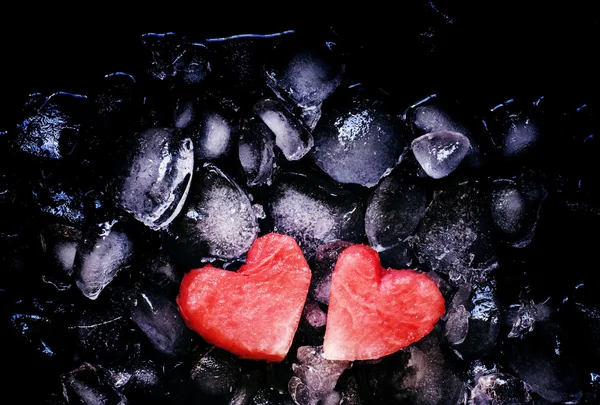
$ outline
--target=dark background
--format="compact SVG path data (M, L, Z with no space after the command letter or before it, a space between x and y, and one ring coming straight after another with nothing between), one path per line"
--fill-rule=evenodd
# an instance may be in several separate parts
M141 33L173 31L186 33L195 39L245 33L267 33L291 29L313 31L329 26L362 51L358 60L364 68L364 74L397 94L426 95L433 92L448 92L475 104L489 104L520 95L535 97L555 93L589 101L598 87L596 56L600 50L598 20L593 2L503 2L413 1L383 8L369 2L353 9L348 6L336 9L302 3L271 7L265 4L252 4L242 9L234 5L217 3L198 10L176 3L158 9L148 6L129 16L118 7L105 6L82 14L77 10L41 9L26 4L27 10L8 12L4 10L0 32L0 98L4 107L0 123L5 123L15 108L20 108L20 99L31 92L76 91L85 93L97 78L117 70L135 74L139 69L139 41Z

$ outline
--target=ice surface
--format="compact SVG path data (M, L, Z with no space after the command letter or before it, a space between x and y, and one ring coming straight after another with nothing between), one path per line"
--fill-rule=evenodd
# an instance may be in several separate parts
M581 371L577 366L575 359L564 350L566 330L561 330L559 325L548 322L537 324L535 330L522 339L506 339L504 348L506 359L509 365L522 380L530 386L532 390L548 401L560 403L578 403L582 396L581 387Z
M194 154L196 161L207 160L212 160L224 157L229 152L232 142L232 129L228 119L218 112L207 110L200 113L197 121L185 128L183 132L187 137L191 138L194 144Z
M206 163L198 169L194 175L196 179L181 215L177 219L170 228L172 239L176 246L176 250L181 253L180 258L192 265L199 265L203 258L237 259L246 253L257 236L259 231L256 213L247 194L228 176L213 164Z
M296 240L307 256L312 256L320 245L337 240L358 241L363 233L363 210L362 203L358 197L330 181L297 173L285 173L278 177L274 183L271 190L268 209L273 219L274 231L292 236Z
M241 360L232 354L223 350L213 348L203 355L196 363L191 372L191 378L198 389L204 393L214 396L223 396L231 394L234 390L242 374Z
M165 229L179 213L185 201L190 187L194 165L194 150L192 141L188 138L178 139L175 133L169 129L154 128L143 131L136 136L136 143L125 164L121 178L117 179L117 200L120 207L133 214L136 219L153 229Z
M175 358L180 357L184 357L188 352L190 345L191 336L183 320L174 300L170 299L166 295L148 290L140 289L131 298L131 318L144 333L155 349L164 355Z
M246 121L242 126L240 136L238 143L238 154L240 162L246 176L247 185L251 187L265 185L270 185L272 181L272 177L274 161L274 149L275 143L272 132L263 122L253 119Z
M327 405L339 404L341 398L339 393L334 391L338 379L343 372L350 367L351 363L344 361L335 361L327 360L322 357L322 346L302 346L298 349L297 356L299 364L294 363L292 367L294 375L290 381L288 387L290 394L297 405L316 405L320 404Z
M321 104L340 85L345 68L333 50L324 45L306 49L300 49L281 56L279 61L265 69L268 85L275 91L285 98L293 100L297 104L304 107L309 107Z
M61 376L61 381L65 400L70 404L80 403L87 405L126 405L129 403L126 398L110 387L101 372L94 366L88 363L84 363L81 367Z
M481 358L490 353L496 343L500 330L500 313L496 290L495 280L488 280L483 284L473 283L473 285L464 285L460 286L447 308L446 321L444 327L445 337L454 349L461 356L472 358Z
M315 140L315 148L312 155L317 165L333 179L342 183L354 183L369 187L373 187L398 164L405 145L402 128L398 118L386 110L383 96L379 94L366 95L358 89L353 88L348 95L337 100L326 109L313 132Z
M485 190L478 182L465 182L445 190L434 199L427 209L423 220L415 237L415 247L419 261L432 269L449 275L452 282L460 285L474 276L478 278L483 277L491 270L498 266L491 236L491 221L489 217L489 197Z
M511 375L502 373L494 373L486 375L480 377L476 385L471 392L471 397L469 401L469 405L533 405L534 403L528 388L523 381Z
M90 235L88 239L81 242L78 247L75 259L75 278L76 284L85 296L93 300L97 298L104 288L111 282L118 272L128 267L133 254L133 244L129 238L125 233L114 230L109 230L106 235L102 236Z
M470 141L463 135L457 132L442 131L425 134L417 138L412 141L411 148L417 160L425 172L431 177L435 179L446 177L458 167L470 149Z
M73 272L74 263L77 250L77 242L68 240L64 240L57 242L53 249L53 254L55 258L61 269L62 269L68 274L72 274Z
M382 261L390 262L383 252L391 253L392 263L385 263L384 266L396 266L403 267L410 264L411 258L408 253L408 243L406 239L413 234L425 214L426 204L426 194L425 190L398 172L393 172L390 176L386 177L373 192L369 201L365 215L365 229L370 245L382 255Z
M304 123L292 114L277 100L267 98L263 98L254 105L254 111L275 135L275 143L280 148L287 160L293 161L298 160L305 156L311 149L314 143L313 138L309 130Z
M492 220L495 227L499 232L502 240L517 248L522 248L527 246L532 242L537 224L542 203L547 196L547 192L543 185L524 175L514 179L496 179L493 184L491 207Z

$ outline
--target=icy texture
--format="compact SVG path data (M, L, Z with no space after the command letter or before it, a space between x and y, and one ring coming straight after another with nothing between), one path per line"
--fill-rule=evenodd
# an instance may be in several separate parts
M490 353L496 343L500 330L500 313L498 300L496 296L496 285L492 279L483 284L464 285L460 287L448 306L444 328L445 337L455 350L462 356L473 358L480 358Z
M214 396L221 396L228 395L234 391L237 383L241 376L241 366L240 361L237 357L226 351L214 348L202 356L193 368L191 372L191 378L198 389L207 394Z
M205 163L202 167L198 168L194 176L196 180L181 214L170 228L173 239L178 251L183 253L183 259L198 266L203 258L237 259L246 253L257 236L259 231L256 214L248 196L233 180L213 164Z
M310 151L314 144L313 137L305 124L287 110L282 103L276 100L267 98L263 98L254 105L254 111L275 135L275 143L280 148L287 160L293 161L301 159Z
M34 95L28 106L28 116L22 123L17 126L16 135L16 141L19 148L24 152L40 157L58 159L71 154L75 145L79 139L83 121L83 113L86 103L85 96L66 93L54 93L45 100Z
M263 123L255 119L251 119L243 123L240 131L240 135L238 143L238 154L241 165L246 177L247 186L252 187L271 184L274 162L274 149L275 143L272 131Z
M310 107L319 105L334 92L341 82L345 67L334 51L324 44L318 47L288 51L279 57L277 61L265 69L267 78L267 84L277 93L303 107Z
M187 196L190 186L194 165L192 141L188 138L179 140L173 131L159 128L146 130L136 136L136 143L129 157L123 173L123 177L117 180L117 200L120 207L133 214L136 219L153 229L163 229L168 226L179 213Z
M139 347L135 347L128 355L126 359L121 359L106 366L107 376L107 380L113 387L126 395L133 402L134 398L138 401L151 401L153 396L160 394L163 387L163 372L156 362L150 359L143 358L141 353Z
M497 373L481 376L476 385L471 392L471 397L469 401L469 405L533 405L534 403L528 388L524 382L517 378L508 374Z
M122 72L117 72L106 75L102 87L94 96L92 100L95 110L100 119L101 125L105 127L111 127L115 125L122 119L128 119L127 115L132 113L135 98L136 82L133 76Z
M547 196L547 192L543 185L524 175L515 180L507 179L499 179L494 181L492 193L491 208L492 221L495 227L499 232L502 239L516 248L522 248L527 246L532 242L537 224L542 203Z
M424 215L426 207L426 191L401 174L394 172L390 176L386 177L373 192L368 204L365 215L365 229L370 245L380 253L384 266L403 267L410 265L411 260L408 250L408 243L406 239L413 234Z
M283 394L278 392L272 388L270 389L260 389L255 396L251 399L250 405L294 405L294 403L290 397L287 393Z
M486 120L489 129L496 148L500 151L503 157L508 158L519 158L530 152L540 141L544 135L544 125L539 112L531 105L520 105L512 100L510 100L495 107L491 110L490 115Z
M441 348L437 330L434 329L432 333L397 354L387 357L381 363L371 367L369 383L373 390L373 403L390 404L402 403L418 405L455 405L464 401L465 391L464 385L451 366L445 359Z
M311 268L313 272L311 280L311 285L309 291L310 296L318 302L328 305L329 301L332 275L338 255L344 250L353 244L349 242L339 241L323 245L318 248Z
M248 405L253 397L257 393L259 386L261 374L258 370L254 369L242 375L237 387L227 405Z
M489 216L489 200L488 196L480 185L474 182L465 182L444 191L436 197L428 207L423 220L415 238L415 247L419 261L434 270L448 274L454 283L460 284L474 276L484 276L488 271L497 267L496 257L491 238L491 222Z
M485 131L483 123L472 116L466 111L464 107L458 103L440 98L435 95L432 95L409 107L406 112L405 117L407 123L415 136L419 136L430 133L441 132L452 132L461 134L469 139L470 147L465 159L471 167L480 167L485 162L485 156L482 152L479 140Z
M191 336L174 301L162 294L151 291L139 289L131 298L131 318L145 334L156 350L164 355L175 358L179 357L183 357L187 354L189 349Z
M520 303L510 305L503 314L503 323L510 327L510 330L507 336L509 338L522 338L529 333L533 331L537 322L541 322L549 320L553 310L549 307L547 302L542 302L537 304L532 300L521 298Z
M160 80L165 80L173 78L187 84L196 84L202 82L211 70L208 55L208 51L205 45L197 43L192 43L172 33L160 34L149 33L142 36L142 45L144 46L148 60L148 72L150 76Z
M506 339L505 344L505 357L509 365L522 380L535 392L543 398L551 402L570 403L577 403L581 398L582 394L581 389L580 372L573 359L568 353L564 352L565 336L566 331L560 330L558 325L550 323L543 323L536 326L535 330L523 339Z
M307 256L312 256L320 245L337 240L358 241L363 233L363 208L360 199L332 182L322 179L297 173L286 173L277 178L273 185L269 198L269 211L273 219L274 231L291 236L296 240Z
M127 268L133 254L133 244L129 238L125 233L108 228L105 234L99 235L93 232L81 242L77 250L75 261L75 280L78 287L85 296L91 299L96 299L101 292L113 279L121 269Z
M356 89L351 89L352 93L326 108L313 133L315 140L315 148L311 155L319 167L335 180L344 183L354 183L369 187L373 187L398 164L405 145L400 123L397 117L387 111L380 95L368 96Z
M412 141L411 148L417 160L425 172L432 178L437 179L445 177L452 173L460 164L470 149L470 142L465 136L459 133L446 131L440 131L426 134L417 138Z
M225 157L231 148L232 140L232 129L229 120L217 111L206 110L199 114L198 120L184 129L183 133L193 141L194 145L194 156L197 161L204 160L212 160Z
M106 382L104 377L95 366L85 362L81 367L61 376L61 381L65 400L70 404L101 405L125 405L129 403L123 396L111 388Z
M60 268L64 270L66 274L72 274L73 272L74 263L77 250L77 242L73 241L64 240L57 243L54 247L52 252L54 257Z
M341 398L339 393L334 390L338 379L345 369L350 367L351 363L344 361L333 361L327 360L322 357L322 347L301 346L298 350L297 357L299 364L293 363L292 368L295 376L290 381L288 387L290 394L297 405L316 405L320 404L327 405L339 404Z

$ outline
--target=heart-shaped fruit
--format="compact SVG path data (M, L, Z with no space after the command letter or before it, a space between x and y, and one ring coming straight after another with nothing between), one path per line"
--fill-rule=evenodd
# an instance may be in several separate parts
M177 300L182 315L187 325L201 336L208 342L244 358L277 362L285 357L290 347L297 328L307 295L311 277L311 272L300 248L293 238L283 235L273 233L257 238L248 253L246 263L236 272L226 271L209 265L188 272L183 278Z
M376 359L392 353L419 340L430 332L445 310L444 300L435 282L426 275L410 270L385 269L381 266L378 253L369 247L362 245L352 245L340 254L333 272L327 323L322 356L330 360L359 360Z

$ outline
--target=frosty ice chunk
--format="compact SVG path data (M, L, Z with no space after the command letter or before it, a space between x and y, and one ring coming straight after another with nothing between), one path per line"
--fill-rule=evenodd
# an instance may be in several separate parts
M437 179L448 176L451 173L458 167L470 149L470 142L465 136L459 133L447 131L442 131L425 134L417 138L412 141L411 148L417 160L425 172L432 178Z
M118 206L133 214L136 219L153 229L163 229L167 227L180 211L189 191L194 165L193 152L193 142L188 138L180 139L175 132L169 129L154 128L143 131L136 136L135 143L123 167L121 175L115 180L116 198Z
M415 238L415 247L419 261L434 270L448 274L454 283L463 283L474 275L479 277L498 266L491 236L491 221L489 217L489 197L481 185L475 182L466 182L445 190L434 199L427 209L423 220Z
M313 137L308 129L303 122L293 115L277 100L267 98L263 98L254 105L254 111L275 135L275 143L280 148L287 160L293 161L300 159L310 151L313 146Z
M324 109L322 116L313 132L315 140L315 148L312 154L315 163L333 179L342 183L352 183L370 187L374 186L398 164L405 145L402 128L400 121L396 116L387 111L381 94L368 95L354 87L349 93L335 100L331 99Z
M273 184L269 198L268 210L273 220L274 231L291 236L296 240L307 256L312 256L320 245L337 240L358 241L363 234L363 206L359 198L332 182L327 180L298 173L286 173L279 176Z
M246 253L256 238L259 230L255 211L247 194L239 187L235 181L210 162L198 168L195 175L196 180L194 185L180 216L170 227L171 241L176 252L182 253L178 256L192 266L199 266L204 258L237 259Z
M197 361L191 372L191 378L195 386L201 391L212 396L221 396L228 395L233 392L237 383L241 376L241 364L239 358L230 353L220 349L212 348Z
M511 375L502 373L495 373L486 375L480 377L476 385L471 392L471 397L469 401L469 405L496 405L533 405L534 402L527 386L523 381Z

